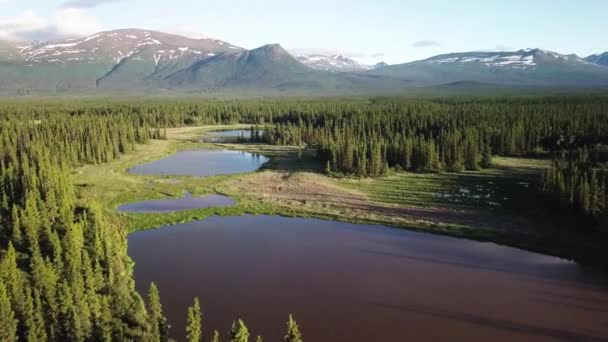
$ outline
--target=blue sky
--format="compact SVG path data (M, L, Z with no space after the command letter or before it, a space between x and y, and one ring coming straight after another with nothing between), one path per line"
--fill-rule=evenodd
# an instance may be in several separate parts
M291 50L340 52L367 63L382 61L397 63L420 59L446 52L481 50L507 50L537 47L562 53L575 53L583 56L608 50L607 1L601 0L457 0L347 0L311 0L299 1L277 0L68 0L0 0L0 39L54 39L92 34L97 31L121 28L144 28L195 36L213 37L247 48L253 48L269 43L279 43Z

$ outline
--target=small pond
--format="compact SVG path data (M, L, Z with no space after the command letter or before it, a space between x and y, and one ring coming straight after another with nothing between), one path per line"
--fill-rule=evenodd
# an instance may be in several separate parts
M132 173L146 175L170 175L193 176L208 176L249 172L256 170L269 160L268 158L260 155L244 152L222 149L204 149L200 150L193 150L181 151L162 159L135 166L128 170Z
M221 195L214 194L202 197L193 197L190 193L186 193L183 198L176 199L154 200L145 201L125 204L118 207L118 211L122 212L139 213L158 213L171 212L204 208L233 206L236 202L231 198Z
M352 224L325 220L246 215L235 217L216 217L154 230L136 232L129 236L129 253L135 262L134 272L138 291L145 295L152 280L158 285L165 313L171 325L171 335L183 341L187 307L196 295L200 297L206 333L218 328L225 336L233 319L240 317L248 324L252 337L262 333L265 341L282 341L287 314L293 313L301 327L306 341L350 342L355 341L520 341L557 340L605 340L608 336L608 287L604 276L567 260L497 245L378 226Z
M234 130L214 131L210 131L205 133L204 140L211 142L236 142L240 139L248 140L252 138L251 129L244 129L240 130ZM260 134L262 134L262 130L259 130Z

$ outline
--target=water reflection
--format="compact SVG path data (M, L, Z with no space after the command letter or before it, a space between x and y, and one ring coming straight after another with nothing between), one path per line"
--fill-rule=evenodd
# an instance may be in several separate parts
M236 130L214 131L210 131L205 134L205 140L212 142L234 142L240 140L238 139L243 139L247 140L251 139L251 130L247 129L248 130Z
M133 167L128 171L135 174L150 175L174 175L197 176L208 176L249 172L256 170L270 159L263 156L246 152L235 151L223 149L204 149L198 150L181 151L162 159Z

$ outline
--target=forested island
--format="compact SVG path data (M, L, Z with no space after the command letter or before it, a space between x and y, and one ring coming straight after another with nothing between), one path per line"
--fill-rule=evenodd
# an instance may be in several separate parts
M153 99L3 100L0 105L0 341L167 341L172 334L161 305L162 293L152 282L146 295L136 292L132 261L127 252L127 236L130 232L217 215L262 214L324 218L377 224L499 243L570 259L605 271L608 239L608 96L570 97L406 99L396 98L241 100ZM157 159L176 151L211 145L200 137L207 131L237 128L249 132L250 137L214 145L269 157L264 173L197 178L135 178L124 171L139 162ZM205 193L213 191L238 199L239 206L171 214L135 215L115 212L116 205L129 201L181 196L184 191ZM246 317L236 318L229 331L207 326L197 297L189 308L183 307L187 341L262 341L263 335L250 335ZM295 318L285 311L286 325L276 327L287 342L304 340ZM317 206L317 199L326 189L347 198L344 202ZM480 215L466 221L456 215L468 209ZM481 189L481 181L493 191L471 195L471 188ZM411 219L411 208L421 208L421 218ZM322 189L309 194L297 184ZM347 197L357 198L357 208Z

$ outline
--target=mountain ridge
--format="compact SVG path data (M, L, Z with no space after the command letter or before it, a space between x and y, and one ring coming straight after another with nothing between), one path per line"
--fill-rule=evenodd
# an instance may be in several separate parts
M608 66L608 52L603 52L605 53L591 55L585 58L584 59L589 62L592 63L605 66Z
M243 86L249 86L255 82L276 85L286 80L280 76L295 74L306 74L313 71L300 63L278 44L268 44L255 49L234 54L222 54L198 62L189 67L167 76L163 81L173 87L178 86L185 86L189 88L195 88L235 86L237 81Z
M591 87L608 85L608 67L601 64L608 53L581 58L575 55L566 55L540 49L494 52L467 52L443 54L418 61L393 65L382 63L372 66L363 65L345 56L316 54L293 56L279 44L269 44L250 50L220 40L208 38L197 39L151 30L122 29L100 32L86 37L55 42L38 42L23 46L9 42L0 42L0 92L75 92L83 90L100 91L146 91L163 90L204 92L236 89L304 93L364 93L405 92L413 87L479 85L572 87Z
M373 66L365 65L358 62L353 59L340 54L327 54L314 53L310 54L296 54L295 57L303 64L313 69L325 71L342 72L351 72L364 71L373 69Z
M465 81L511 85L526 85L547 86L562 85L566 86L597 85L605 85L608 81L608 68L593 64L575 55L565 55L540 49L526 49L508 52L466 52L437 55L423 60L388 66L377 69L371 72L378 75L414 79L430 84L446 84Z

